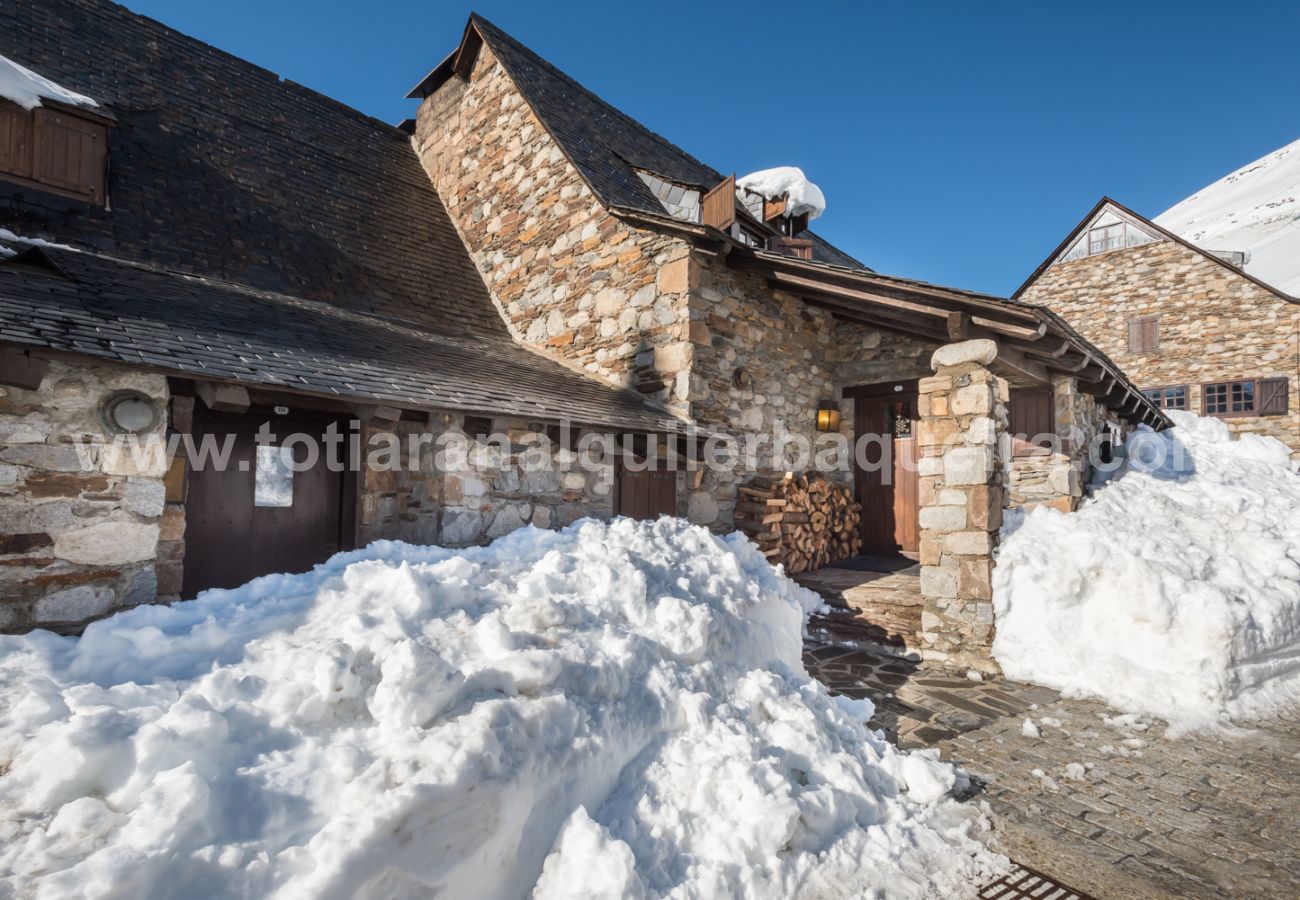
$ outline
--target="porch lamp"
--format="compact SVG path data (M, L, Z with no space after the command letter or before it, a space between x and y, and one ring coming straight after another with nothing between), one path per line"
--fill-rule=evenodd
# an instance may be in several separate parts
M834 432L839 430L841 415L837 406L831 401L823 401L818 407L816 413L816 427L819 432Z

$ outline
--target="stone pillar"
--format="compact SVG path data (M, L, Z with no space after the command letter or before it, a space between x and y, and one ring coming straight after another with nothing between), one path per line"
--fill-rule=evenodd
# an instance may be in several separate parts
M997 346L992 340L974 340L941 347L931 359L935 375L920 380L918 413L921 592L923 596L921 647L923 658L985 672L998 672L990 653L994 627L991 582L992 558L1001 524L1004 492L999 454L1000 438L1006 427L1007 383L987 368L997 355Z

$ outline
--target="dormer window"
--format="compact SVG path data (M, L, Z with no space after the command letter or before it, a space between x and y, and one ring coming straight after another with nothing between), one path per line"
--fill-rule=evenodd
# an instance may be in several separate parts
M8 100L0 99L0 179L32 187L99 206L105 204L106 188L108 119L75 108L49 102L28 110Z

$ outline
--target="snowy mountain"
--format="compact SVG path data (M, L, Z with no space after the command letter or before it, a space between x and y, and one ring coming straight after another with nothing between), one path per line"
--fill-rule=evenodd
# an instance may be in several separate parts
M1183 200L1156 218L1156 223L1209 251L1245 251L1250 255L1244 268L1248 273L1291 295L1300 295L1300 139L1235 171Z

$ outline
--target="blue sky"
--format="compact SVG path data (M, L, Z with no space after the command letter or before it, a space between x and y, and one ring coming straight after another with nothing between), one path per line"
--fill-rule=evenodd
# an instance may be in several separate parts
M1012 292L1100 196L1107 194L1150 216L1232 170L1300 136L1300 69L1293 49L1300 30L1300 3L1118 2L785 3L658 0L643 3L480 0L476 5L408 0L222 0L218 3L126 0L129 7L390 122L414 113L404 93L454 47L473 8L600 95L718 169L742 173L775 165L799 164L827 194L828 210L816 230L879 271L996 293Z

